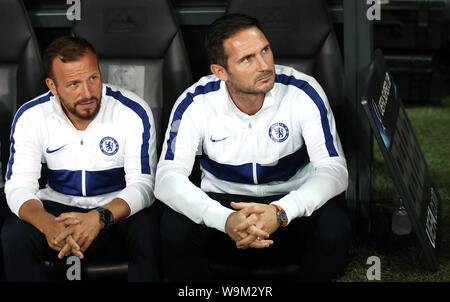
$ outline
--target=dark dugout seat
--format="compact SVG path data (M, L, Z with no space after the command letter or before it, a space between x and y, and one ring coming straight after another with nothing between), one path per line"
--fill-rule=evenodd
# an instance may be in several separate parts
M72 30L75 35L83 37L93 44L99 58L104 82L116 85L131 90L148 102L154 115L158 140L158 155L160 150L172 107L178 97L192 82L192 76L187 54L178 24L175 18L174 12L169 0L130 0L126 1L114 0L83 0L81 10L81 20L76 22Z
M102 75L104 82L122 87L134 92L146 101L151 107L154 117L158 143L157 148L159 155L168 119L173 105L177 98L192 82L191 70L181 33L175 18L174 12L169 1L163 0L130 0L126 1L116 0L83 0L81 4L81 21L76 21L72 29L74 35L87 39L95 48L99 59ZM126 259L115 261L98 261L82 264L82 280L126 280L128 267ZM55 263L50 262L46 263L49 270L60 270Z
M45 78L40 55L38 44L26 10L21 0L0 0L0 44L3 48L0 52L0 150L1 157L0 204L0 229L6 215L10 212L6 202L2 185L6 171L9 157L11 123L17 109L24 103L45 92ZM3 259L0 245L0 276L2 273L3 264L2 266Z
M3 178L6 171L6 166L9 156L10 143L9 139L11 123L17 109L24 103L32 99L45 92L45 77L42 65L41 57L37 41L25 7L21 1L15 0L0 0L0 44L3 48L0 52L0 114L1 156Z
M323 88L327 96L333 111L341 141L345 140L344 133L343 106L344 102L343 83L344 76L342 58L337 39L334 31L329 9L323 0L284 0L280 1L266 0L251 1L247 0L230 0L226 13L241 13L255 17L260 21L273 51L275 59L275 64L287 65L316 78ZM215 263L211 265L212 272L219 278L230 279L238 277L249 280L260 279L295 279L300 269L297 264L279 265L262 265L252 269L247 269L237 266L233 267L228 264Z

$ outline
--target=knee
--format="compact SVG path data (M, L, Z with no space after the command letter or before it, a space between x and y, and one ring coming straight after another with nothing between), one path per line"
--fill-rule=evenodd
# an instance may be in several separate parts
M322 218L317 227L316 234L316 239L319 240L324 247L332 251L341 251L346 253L350 244L351 238L351 223L349 217L346 212L342 209L343 210L336 211L331 215L323 215L326 217L320 217Z
M159 233L160 235L159 226L159 217L155 215L151 210L151 208L147 208L132 216L127 219L127 234L127 240L129 244L131 244L134 250L143 251L148 251L159 248Z

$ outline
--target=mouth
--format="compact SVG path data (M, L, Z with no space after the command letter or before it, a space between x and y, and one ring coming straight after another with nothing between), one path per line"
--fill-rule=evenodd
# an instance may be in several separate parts
M77 103L76 106L78 106L83 109L85 109L89 108L93 106L97 103L97 100L95 99L91 99L87 100L84 100Z
M273 75L273 73L271 72L269 73L258 78L257 78L256 82L265 82L271 80L271 79Z

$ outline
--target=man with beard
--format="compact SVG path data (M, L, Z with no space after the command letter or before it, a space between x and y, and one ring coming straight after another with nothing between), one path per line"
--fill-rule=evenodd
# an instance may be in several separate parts
M11 281L43 281L48 279L41 265L41 260L52 255L61 259L72 254L82 259L120 257L123 251L128 257L128 281L159 281L159 207L154 201L154 180L157 156L153 117L148 104L132 92L103 83L95 51L91 44L82 38L62 37L50 43L44 55L44 64L47 74L46 83L50 91L24 104L17 112L12 124L11 139L11 152L7 169L5 189L8 204L13 214L8 217L2 229L2 240L6 278ZM41 166L48 171L47 187L40 190L38 180L41 174Z
M203 77L180 96L173 108L157 170L155 192L157 198L169 206L164 211L161 224L163 269L169 280L208 280L212 278L209 265L213 258L221 257L220 263L236 264L256 269L261 264L297 263L302 268L297 280L331 280L344 272L350 239L350 222L342 199L334 198L347 189L348 179L346 163L330 106L323 90L315 79L292 68L275 64L270 44L256 19L238 14L224 16L212 23L207 33L205 44L210 59L212 75ZM200 156L201 189L189 180L196 154ZM241 276L232 276L234 281Z

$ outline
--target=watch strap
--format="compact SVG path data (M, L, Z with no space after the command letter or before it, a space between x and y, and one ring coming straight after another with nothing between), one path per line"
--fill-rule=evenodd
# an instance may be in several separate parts
M113 213L109 210L105 208L101 207L96 207L95 210L99 212L100 216L100 220L104 223L104 229L106 229L111 226L114 222L114 217Z
M281 227L285 227L288 223L287 216L283 208L275 204L272 204L276 207L277 211L277 216L278 220L280 223Z

